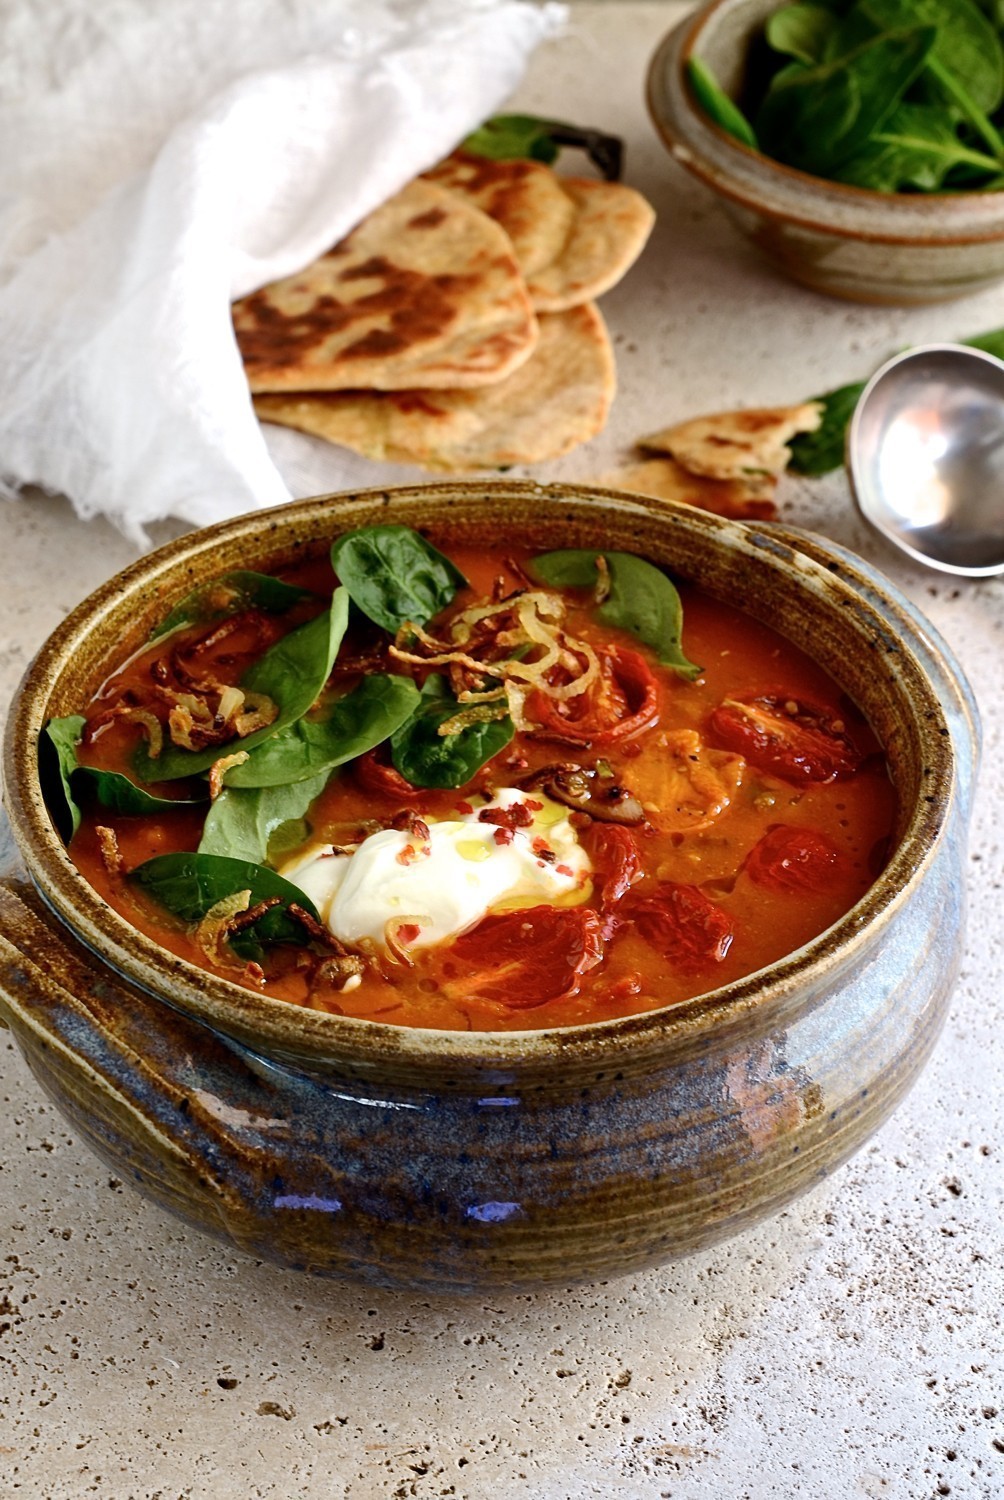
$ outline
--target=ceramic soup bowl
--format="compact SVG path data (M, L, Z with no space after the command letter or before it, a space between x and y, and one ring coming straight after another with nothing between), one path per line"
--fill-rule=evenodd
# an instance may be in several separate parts
M11 832L0 896L0 1010L37 1079L79 1133L116 1171L170 1211L227 1242L286 1265L386 1286L453 1291L599 1278L681 1255L752 1225L825 1176L867 1139L914 1081L936 1040L959 964L963 935L964 845L979 741L974 704L956 664L914 608L857 558L808 535L731 523L700 511L593 489L451 482L396 491L324 497L249 516L184 537L128 568L79 606L44 645L16 695L7 729L4 773ZM640 553L812 648L813 654L864 709L888 754L900 806L894 853L865 898L821 936L771 967L689 1003L615 1021L562 1029L491 1034L421 1031L301 1009L214 977L169 954L110 909L76 871L44 808L36 766L38 735L48 717L77 711L106 672L192 585L235 567L267 569L325 547L341 530L393 520L476 544L512 534L541 547L602 545Z

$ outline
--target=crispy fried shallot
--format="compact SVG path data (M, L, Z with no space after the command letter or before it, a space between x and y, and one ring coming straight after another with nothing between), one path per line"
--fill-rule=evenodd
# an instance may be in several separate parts
M119 875L125 872L125 863L120 849L115 831L109 827L98 825L95 830L98 841L101 858L107 872L111 875Z
M249 752L241 750L221 757L211 766L208 776L210 799L214 802L223 789L223 778L228 770L238 765L245 763L249 758Z
M438 637L410 621L402 627L388 653L398 661L419 666L443 666L449 669L451 688L464 710L440 725L439 735L454 734L474 723L491 722L510 714L518 729L532 728L525 715L526 694L533 689L561 702L585 693L596 680L601 667L595 651L587 641L569 635L564 628L566 605L562 597L545 590L531 589L462 610L448 623L448 638Z

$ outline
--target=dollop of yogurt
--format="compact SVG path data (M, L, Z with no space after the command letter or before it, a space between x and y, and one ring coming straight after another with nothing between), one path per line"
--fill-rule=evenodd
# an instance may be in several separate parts
M323 921L338 939L350 945L365 939L384 946L390 931L409 948L439 944L471 928L490 912L540 904L575 905L587 899L591 890L591 863L570 822L566 808L540 794L505 787L490 800L450 818L427 822L428 838L407 830L385 829L370 835L349 851L339 852L331 845L315 845L287 861L280 873L312 899Z

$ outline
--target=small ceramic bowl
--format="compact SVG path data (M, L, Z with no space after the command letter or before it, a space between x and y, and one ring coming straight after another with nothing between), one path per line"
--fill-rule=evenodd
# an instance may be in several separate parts
M4 765L6 803L21 868L0 880L0 1010L38 1080L81 1135L125 1178L189 1222L253 1253L304 1269L383 1285L456 1291L601 1277L681 1255L753 1224L826 1175L877 1128L915 1078L937 1037L961 956L965 839L978 738L973 702L957 666L911 606L851 554L779 528L744 526L695 510L600 490L458 482L306 501L190 534L135 564L81 604L44 645L18 691L8 721ZM38 736L47 718L77 710L106 672L192 586L236 566L267 569L323 548L342 530L388 520L429 528L468 545L516 535L536 546L606 546L639 552L811 647L868 715L888 753L901 807L893 856L867 896L829 931L770 968L687 1004L610 1022L548 1031L491 1034L412 1030L297 1008L211 976L169 954L108 908L77 871L47 816L36 768Z
M814 289L856 301L896 304L931 303L974 292L1004 277L1004 193L885 194L826 181L776 162L744 145L709 120L695 99L686 81L687 60L694 55L707 63L729 96L738 97L750 44L780 0L711 0L668 34L651 59L647 87L649 109L658 131L673 157L711 188L734 223L783 272Z

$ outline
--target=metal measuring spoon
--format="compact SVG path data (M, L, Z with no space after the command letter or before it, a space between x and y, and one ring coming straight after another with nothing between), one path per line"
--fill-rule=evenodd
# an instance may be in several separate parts
M952 344L934 344L917 347L888 361L870 380L859 399L848 433L847 449L852 491L862 514L895 545L918 561L943 571L973 577L1004 573L1004 363L983 351Z

